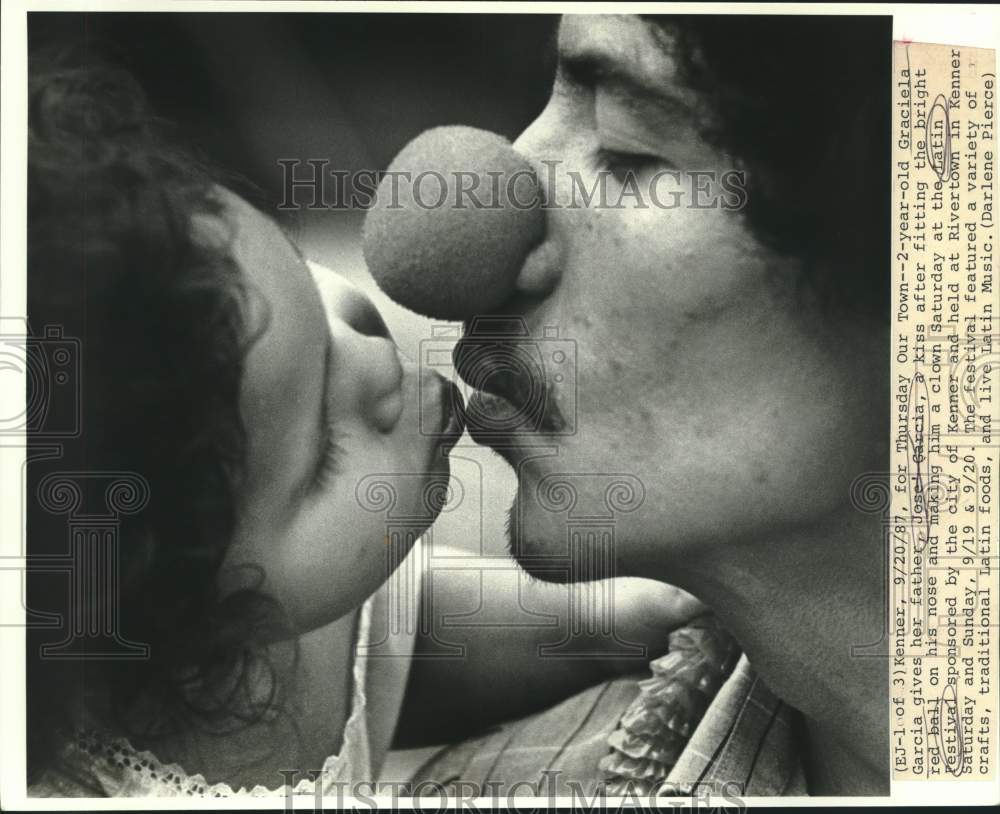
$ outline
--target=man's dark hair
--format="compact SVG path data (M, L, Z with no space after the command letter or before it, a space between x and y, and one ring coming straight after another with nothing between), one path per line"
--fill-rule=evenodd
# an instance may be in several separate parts
M802 282L829 309L847 308L888 319L890 288L889 268L891 19L886 17L729 15L649 17L665 35L661 41L678 63L682 78L705 102L701 115L703 136L746 169L747 206L744 212L756 234L772 249L802 258L807 272Z
M232 723L234 709L247 716L245 677L261 663L262 642L281 626L281 611L255 587L220 598L216 577L235 527L246 443L238 403L246 352L259 331L247 324L249 294L225 238L215 244L194 235L192 217L220 215L213 177L190 156L168 144L132 77L114 68L45 55L32 59L29 68L28 219L27 271L29 324L39 352L46 327L79 342L79 434L60 440L61 455L29 462L27 484L28 607L32 613L58 614L63 623L57 628L29 625L27 644L27 714L29 775L51 764L76 721L73 711L85 696L127 733L140 724L151 737L177 725ZM38 494L43 477L50 473L136 473L148 486L149 504L134 516L121 516L119 531L119 601L114 609L96 585L84 585L86 599L117 619L120 637L150 646L148 659L67 660L42 656L42 648L64 639L72 621L68 582L84 576L49 572L38 566L44 556L65 556L69 548L66 515L51 511ZM194 702L191 690L213 676L238 676L232 696ZM29 457L46 449L45 426L28 434ZM81 512L101 510L91 495L84 490ZM29 375L27 402L40 397ZM250 712L264 716L269 703ZM135 714L141 698L145 712Z

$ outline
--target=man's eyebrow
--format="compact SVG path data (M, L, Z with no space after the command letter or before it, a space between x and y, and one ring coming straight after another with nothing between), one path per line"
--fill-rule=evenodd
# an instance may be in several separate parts
M565 75L573 82L592 88L602 84L620 86L639 96L677 113L691 113L690 106L669 91L669 83L664 79L650 76L637 67L599 47L560 51L560 62Z

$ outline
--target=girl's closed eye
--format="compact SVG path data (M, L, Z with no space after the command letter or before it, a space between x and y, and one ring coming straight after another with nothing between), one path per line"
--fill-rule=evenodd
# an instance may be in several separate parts
M309 492L315 494L323 491L338 472L340 459L343 450L338 441L342 436L337 424L331 402L333 395L331 381L334 362L332 343L327 346L323 369L324 385L321 397L320 434L320 450L316 460L316 466L309 484Z
M322 446L320 454L317 459L318 464L312 480L313 491L319 492L326 488L339 470L339 464L343 449L339 443L340 433L334 421L324 412Z

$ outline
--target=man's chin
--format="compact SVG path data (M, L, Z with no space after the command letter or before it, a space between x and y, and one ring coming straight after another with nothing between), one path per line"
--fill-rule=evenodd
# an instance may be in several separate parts
M532 525L524 516L524 502L516 496L508 512L506 528L509 553L523 570L533 577L541 581L562 584L570 583L571 569L566 544L564 531L562 537L554 540L548 540L527 532Z
M518 494L509 510L507 524L508 549L511 555L525 572L540 581L557 584L587 582L615 576L618 565L613 538L598 534L579 534L579 530Z

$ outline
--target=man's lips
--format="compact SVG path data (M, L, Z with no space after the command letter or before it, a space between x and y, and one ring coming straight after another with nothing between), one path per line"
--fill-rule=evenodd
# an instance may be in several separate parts
M499 442L508 442L519 437L526 438L533 435L557 435L563 433L567 424L548 387L538 402L526 407L519 407L505 396L480 390L475 391L469 398L466 407L466 427L471 437L479 443L494 445Z
M501 321L488 332L477 334L474 327L455 345L452 356L456 372L474 391L466 408L466 421L470 435L480 443L503 441L513 436L537 433L559 433L566 425L556 402L551 383L547 382L542 357L537 343L531 340L519 320L507 325Z
M477 390L470 397L466 408L467 416L467 425L470 436L479 443L505 441L518 434L532 429L516 407L504 397L493 393Z

